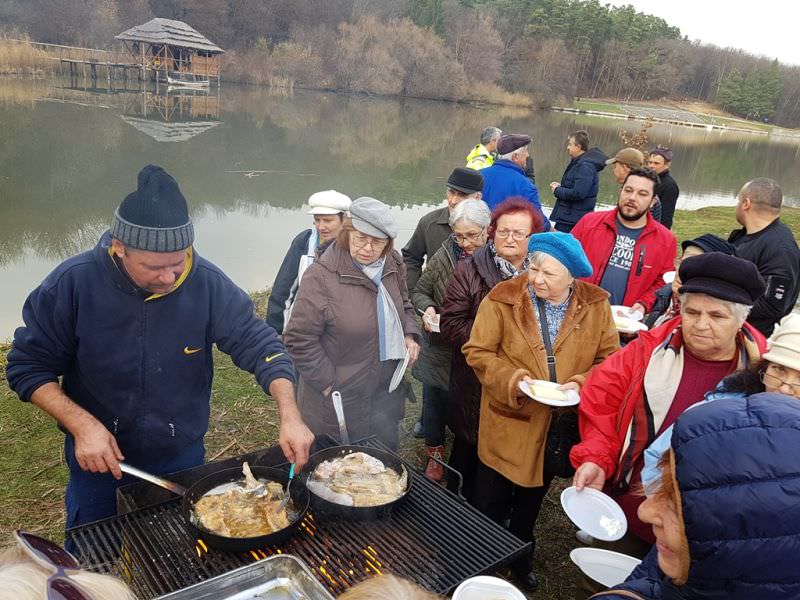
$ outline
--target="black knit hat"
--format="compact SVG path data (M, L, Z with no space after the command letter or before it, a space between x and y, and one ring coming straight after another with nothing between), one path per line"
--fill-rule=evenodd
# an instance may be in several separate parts
M148 165L139 172L137 190L126 197L115 212L110 234L128 247L155 252L172 252L185 249L192 245L194 238L193 225L188 213L187 203L176 182L163 168L153 165Z
M483 187L483 175L478 171L470 168L462 167L456 167L449 176L447 182L447 187L466 194L471 194L482 191Z
M719 252L706 252L683 260L679 268L679 275L682 283L678 293L691 292L703 293L722 300L726 300L751 306L765 291L765 283L755 264L747 260Z
M685 240L681 243L681 248L683 252L690 246L696 246L703 250L703 252L720 252L734 256L736 255L735 248L733 245L721 238L712 234L704 234L696 238Z

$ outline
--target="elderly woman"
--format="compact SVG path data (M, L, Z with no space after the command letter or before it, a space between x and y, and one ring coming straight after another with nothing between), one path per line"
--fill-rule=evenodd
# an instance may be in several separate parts
M455 438L448 463L463 476L463 495L471 502L477 464L477 439L480 402L480 384L471 368L467 364L460 349L468 340L481 301L498 282L515 277L528 269L528 242L531 234L541 228L541 218L537 210L525 199L511 198L499 204L494 210L488 230L489 241L472 256L457 265L445 292L440 321L441 338L453 348L446 421ZM459 488L454 478L448 478L448 488L453 492Z
M628 519L628 534L612 548L641 558L655 541L651 531L635 514L643 499L636 491L640 484L644 450L688 407L698 402L727 375L758 362L766 346L763 336L745 322L749 308L764 291L764 282L753 263L717 252L711 252L685 259L680 267L681 314L657 329L642 334L592 372L583 390L579 410L581 443L572 448L571 459L577 470L573 481L579 490L586 486L605 490L621 505Z
M575 278L591 276L592 268L578 241L568 233L554 232L534 235L530 240L531 262L527 275L498 284L487 296L479 308L469 340L463 348L468 365L473 368L482 386L478 443L479 462L476 483L475 506L499 523L511 511L510 531L520 538L533 542L532 550L512 563L512 570L522 586L530 592L539 584L532 570L535 541L533 533L540 506L554 475L545 469L545 443L553 409L522 394L518 387L521 381L548 380L561 384L560 389L579 391L590 370L620 347L608 300L608 293L596 286Z
M673 281L666 284L655 292L655 301L651 310L642 322L650 329L662 324L678 315L680 306L678 290L682 284L677 272ZM681 242L682 253L680 259L676 260L675 266L677 270L684 259L706 252L720 252L730 255L735 255L735 249L732 244L712 234L704 234L696 238Z
M338 437L339 430L331 398L333 391L341 392L347 429L352 440L374 435L391 448L398 446L397 424L404 414L405 386L397 387L405 354L409 354L409 364L414 364L419 352L419 337L414 310L408 298L404 263L392 243L397 234L397 227L386 205L372 198L362 197L353 202L350 209L351 218L344 225L337 239L318 261L309 266L303 277L289 323L284 332L284 341L299 374L298 405L306 423L315 434L327 434Z
M647 499L638 509L640 519L650 526L658 543L624 583L596 597L606 600L686 598L724 598L729 600L790 599L800 597L800 581L797 575L797 563L800 558L800 483L795 452L787 451L800 445L800 403L794 398L772 393L761 394L712 402L688 411L678 419L671 437L671 447L661 460L662 474L656 484L646 487Z
M443 477L443 467L434 459L443 460L445 437L445 419L452 353L451 347L440 339L440 335L432 330L433 324L438 322L446 287L457 263L472 256L477 249L484 245L487 239L487 229L491 220L491 212L486 204L479 200L464 200L453 209L448 221L454 233L444 241L441 248L432 256L411 295L412 304L423 314L423 326L427 334L427 344L414 368L414 375L423 385L423 419L427 449L429 458L425 472L426 476L439 482Z

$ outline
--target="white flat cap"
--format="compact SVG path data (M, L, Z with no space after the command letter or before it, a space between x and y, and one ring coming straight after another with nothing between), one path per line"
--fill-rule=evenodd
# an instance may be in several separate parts
M331 215L344 212L345 213L349 210L351 203L351 199L347 196L334 190L327 190L314 193L309 197L308 202L310 209L307 214L318 215Z

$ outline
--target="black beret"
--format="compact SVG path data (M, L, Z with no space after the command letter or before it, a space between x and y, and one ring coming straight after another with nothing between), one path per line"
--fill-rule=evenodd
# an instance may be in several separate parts
M681 247L684 252L690 246L697 246L705 252L720 252L734 256L736 255L735 248L733 245L721 238L712 234L704 234L696 238L681 242Z
M679 268L679 275L682 283L678 293L690 292L701 293L720 299L748 305L752 305L764 293L766 285L755 264L747 260L719 252L706 252L702 254L690 257L682 261Z
M508 134L502 136L497 146L497 153L500 155L508 154L518 149L531 143L531 137L523 134Z

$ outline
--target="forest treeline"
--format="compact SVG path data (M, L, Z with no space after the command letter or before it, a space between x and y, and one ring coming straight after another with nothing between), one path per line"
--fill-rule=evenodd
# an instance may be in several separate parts
M713 103L737 115L791 127L800 126L800 67L783 65L773 59L689 41L663 19L635 11L631 6L612 7L595 0L6 0L0 3L0 25L23 31L36 41L98 47L110 47L116 33L157 16L185 21L227 50L224 78L237 81L454 100L479 100L523 104L527 96L544 107L576 96L617 98L622 100L693 99Z

